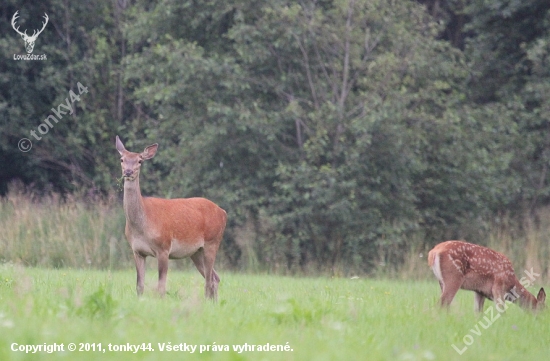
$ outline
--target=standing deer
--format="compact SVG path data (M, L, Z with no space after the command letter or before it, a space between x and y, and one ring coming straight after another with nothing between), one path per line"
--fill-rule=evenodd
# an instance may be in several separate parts
M178 259L190 257L198 270L205 279L205 296L216 301L218 286L220 279L213 267L218 249L222 239L226 224L226 212L214 203L204 198L170 199L165 199L141 196L139 181L139 171L143 161L153 158L157 151L158 144L147 146L141 154L127 151L117 135L116 137L116 148L121 156L122 174L124 178L124 196L123 203L126 219L125 235L133 251L137 274L137 293L139 297L144 291L145 260L147 256L157 257L159 272L158 291L161 295L165 294L169 259Z
M435 246L428 254L428 263L439 282L442 293L440 301L442 307L448 307L459 289L475 291L474 307L476 312L482 312L485 298L492 300L497 303L502 303L506 300L518 303L519 306L525 309L535 310L544 308L544 304L546 296L545 291L541 288L536 298L523 286L531 283L522 277L522 283L517 278L510 260L502 254L485 247L461 241L446 241Z

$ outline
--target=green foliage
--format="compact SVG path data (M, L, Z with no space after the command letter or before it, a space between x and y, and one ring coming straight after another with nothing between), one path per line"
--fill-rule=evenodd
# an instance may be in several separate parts
M0 260L15 262L30 266L88 268L120 268L127 267L133 263L133 257L124 236L124 211L112 203L96 203L90 206L89 199L77 200L73 198L62 200L57 197L34 199L28 194L24 194L12 189L6 198L0 199Z
M467 70L462 55L446 43L435 39L439 28L420 8L409 2L356 1L336 3L332 8L314 4L276 4L264 6L260 17L249 20L242 14L236 14L238 22L229 33L245 69L253 80L257 103L279 122L286 123L285 133L293 136L283 145L293 152L279 156L274 196L267 209L279 244L293 244L282 250L287 263L292 266L306 266L311 263L338 266L344 258L348 267L363 267L374 260L373 256L378 245L403 244L407 234L433 225L451 227L476 218L502 204L499 191L488 191L508 164L509 156L502 148L502 137L493 133L510 128L506 121L473 118L473 112L465 103L464 86ZM488 151L502 153L501 157L488 157Z
M509 119L517 129L515 136L509 137L508 142L515 153L511 163L510 172L511 178L515 179L516 187L508 189L509 204L520 204L519 209L528 209L532 211L541 204L547 204L550 199L550 190L547 176L550 157L550 138L547 137L549 126L547 110L550 102L546 89L550 83L548 68L548 43L550 39L550 3L542 0L512 1L493 3L485 1L472 1L466 10L472 20L466 28L476 35L469 38L466 52L472 63L471 95L473 102L492 111L499 109L498 116L502 119Z
M0 47L5 55L24 51L21 40L9 25L12 14L21 7L21 24L30 25L46 11L51 19L35 50L48 54L48 61L6 61L0 72L0 193L5 194L14 178L46 196L52 191L70 199L72 193L84 193L93 202L112 193L120 174L113 138L118 133L130 150L137 151L154 142L161 144L159 154L144 167L141 182L144 194L165 197L207 196L228 211L229 221L223 251L234 268L256 267L290 271L332 268L335 273L372 270L385 252L393 253L386 261L399 263L412 238L420 249L445 237L468 238L481 236L494 216L511 210L520 215L550 202L550 185L547 178L550 150L548 133L550 9L547 1L422 0L240 1L95 1L71 4L58 0L22 6L14 0L1 4ZM79 82L90 90L73 103L75 112L65 115L38 141L29 136L76 87ZM16 145L23 136L34 141L32 150L22 154ZM63 264L62 248L51 247L59 266ZM40 236L52 239L46 225ZM25 257L17 252L4 257ZM32 265L39 259L24 259Z

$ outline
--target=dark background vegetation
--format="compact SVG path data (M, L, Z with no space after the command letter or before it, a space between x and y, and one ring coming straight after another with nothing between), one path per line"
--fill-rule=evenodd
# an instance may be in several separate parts
M44 196L64 202L77 198L90 207L109 198L118 218L122 211L116 178L120 177L119 158L113 142L118 133L129 150L139 151L151 143L160 143L159 154L146 164L141 177L142 193L169 198L199 196L210 198L228 211L229 222L223 250L228 267L256 264L265 269L298 270L302 269L367 270L382 263L398 264L404 251L428 247L447 238L464 238L481 243L489 228L505 219L523 224L527 216L536 227L539 212L550 202L548 171L550 150L550 3L546 0L474 0L210 1L51 0L38 2L4 0L0 5L0 136L0 192L5 196L22 187L38 201ZM23 41L11 27L11 17L19 9L21 29L39 28L45 11L51 20L37 40L34 54L47 54L47 61L15 61L12 54L25 54ZM63 117L39 142L29 135L74 91L78 95L78 81L89 89L74 105L75 113ZM33 140L33 147L27 154L18 150L17 143L23 137Z

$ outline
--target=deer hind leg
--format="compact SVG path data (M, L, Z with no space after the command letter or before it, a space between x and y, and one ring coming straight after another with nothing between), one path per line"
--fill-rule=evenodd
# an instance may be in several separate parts
M442 288L442 292L440 300L441 307L447 307L450 305L459 289L460 289L464 282L464 276L460 270L454 265L446 265L444 264L439 266L444 270L441 274L443 279L440 279L440 284L443 284Z
M135 252L134 253L134 257L136 269L137 276L136 287L137 295L140 296L143 294L144 289L145 267L145 257L142 256Z
M218 285L220 281L220 278L214 268L212 270L213 281L215 281Z
M476 291L475 290L474 304L474 308L475 312L480 313L484 310L483 309L485 298L482 294Z
M461 271L445 256L441 254L436 254L432 270L437 279L438 279L441 291L440 303L441 307L448 307L454 298L464 281L464 277Z
M205 288L205 296L215 301L217 300L217 292L218 286L220 279L213 267L214 267L215 260L219 244L219 242L213 243L205 245L203 253L204 253L204 266Z
M217 286L220 280L219 276L213 268L213 262L215 259L215 253L214 255L211 267L210 266L206 266L205 257L206 259L204 248L202 248L190 257L200 273L205 279L206 283L205 288L205 296L208 298L216 298L217 290ZM210 276L207 275L207 269L211 268L210 274ZM210 292L211 289L215 290L212 292ZM212 280L209 284L208 280ZM211 296L214 295L214 297Z
M204 251L202 247L190 257L194 264L197 269L203 277L204 279L205 277L204 264Z
M451 303L462 284L462 279L461 277L458 281L452 280L454 281L449 281L444 283L444 285L440 300L441 307L448 307Z

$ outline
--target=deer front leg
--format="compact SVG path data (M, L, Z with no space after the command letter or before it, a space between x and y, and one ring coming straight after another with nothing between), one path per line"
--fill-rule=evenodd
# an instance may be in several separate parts
M158 273L159 277L157 290L160 295L164 296L166 292L166 286L167 276L169 261L169 256L168 252L162 252L157 255L158 263Z
M142 256L135 252L134 253L135 264L136 266L137 278L136 287L137 295L140 296L143 294L144 289L145 267L145 257Z
M474 308L475 312L480 313L484 310L483 309L485 298L482 294L476 291L475 290L474 304Z

